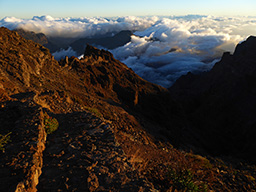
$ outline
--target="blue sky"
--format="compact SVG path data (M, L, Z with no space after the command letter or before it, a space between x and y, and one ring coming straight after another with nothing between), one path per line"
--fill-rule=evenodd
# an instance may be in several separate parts
M209 1L203 0L130 0L126 1L118 0L95 0L97 1L91 0L45 0L0 0L0 18L8 16L13 16L19 18L30 18L34 16L49 15L56 17L81 17L88 16L86 17L99 16L109 17L116 16L126 16L131 15L135 16L158 15L177 15L198 14L205 15L228 16L256 16L256 0L213 0Z

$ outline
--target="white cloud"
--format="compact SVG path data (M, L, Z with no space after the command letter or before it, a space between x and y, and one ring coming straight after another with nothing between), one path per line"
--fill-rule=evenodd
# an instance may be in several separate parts
M76 56L78 56L76 52L70 47L69 48L65 50L66 49L61 49L61 50L56 52L52 54L56 60L64 59L66 55L67 56L69 57L74 56L78 57Z
M159 19L154 25L142 31L134 32L137 36L132 38L131 42L112 51L116 57L134 70L137 74L150 81L161 85L167 87L171 86L181 75L185 75L189 72L198 73L210 70L214 64L221 56L224 51L233 51L236 44L245 39L250 34L238 33L234 32L240 28L239 23L245 25L255 25L255 18L218 18L209 16L207 17L185 18L176 18L172 17ZM253 32L256 36L256 27Z
M31 19L19 19L12 17L6 17L0 21L0 26L5 26L9 28L9 29L13 29L19 27L28 30L33 31L38 33L41 32L48 36L53 37L88 37L96 35L103 35L107 33L115 32L119 32L123 30L142 30L152 25L157 19L157 17L149 17L145 18L135 17L123 17L110 19L102 18L90 18L86 17L80 18L55 18L48 16L42 16L40 17L36 16Z

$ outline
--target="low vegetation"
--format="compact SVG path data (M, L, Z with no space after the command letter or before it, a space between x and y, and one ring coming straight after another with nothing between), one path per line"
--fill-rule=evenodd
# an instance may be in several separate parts
M189 191L191 191L195 192L200 191L204 192L208 191L208 189L207 185L203 183L197 184L194 181L194 176L192 172L190 170L184 169L178 171L174 169L169 169L167 177L169 178L170 182L171 185L173 189Z
M102 117L103 116L99 111L97 108L86 107L85 109L91 112L97 116L98 117Z
M7 143L11 142L10 136L11 132L7 133L9 134L4 135L0 134L0 151L4 152L5 148L4 148Z
M56 118L54 118L50 117L47 113L44 113L44 121L45 129L47 134L51 134L58 129L59 125L59 124Z

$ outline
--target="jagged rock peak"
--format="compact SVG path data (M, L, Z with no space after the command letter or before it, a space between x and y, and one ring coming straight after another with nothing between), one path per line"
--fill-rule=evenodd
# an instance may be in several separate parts
M106 60L112 60L114 59L113 54L105 50L101 49L102 50L95 48L97 47L90 46L92 45L87 44L86 49L85 47L84 58L89 57L93 57L95 59L99 59L97 58L101 57Z

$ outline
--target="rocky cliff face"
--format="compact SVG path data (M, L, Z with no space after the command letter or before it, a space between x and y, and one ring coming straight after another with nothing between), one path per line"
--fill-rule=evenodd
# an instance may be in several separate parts
M255 117L256 113L255 103L256 83L256 37L250 37L245 41L237 46L233 55L229 53L224 54L220 62L217 63L210 72L197 76L189 74L179 79L175 85L170 90L183 105L190 120L191 126L189 132L200 138L200 144L206 149L214 154L223 155L229 155L251 160L256 161L256 157L253 151L256 151L256 144L255 140L256 134L255 129L256 121Z
M57 62L45 47L31 41L27 41L16 33L0 27L0 147L5 150L0 150L0 190L33 191L156 191L192 190L198 188L202 190L215 190L238 191L245 190L249 191L255 188L255 168L238 162L231 167L228 163L218 160L180 151L172 147L184 143L186 136L184 132L189 125L181 106L173 100L168 90L148 82L139 77L129 68L114 58L112 54L106 51L97 49L88 45L85 51L84 58L80 59L72 57ZM60 127L54 132L49 134L49 126L52 130L56 124L49 124L55 117Z

